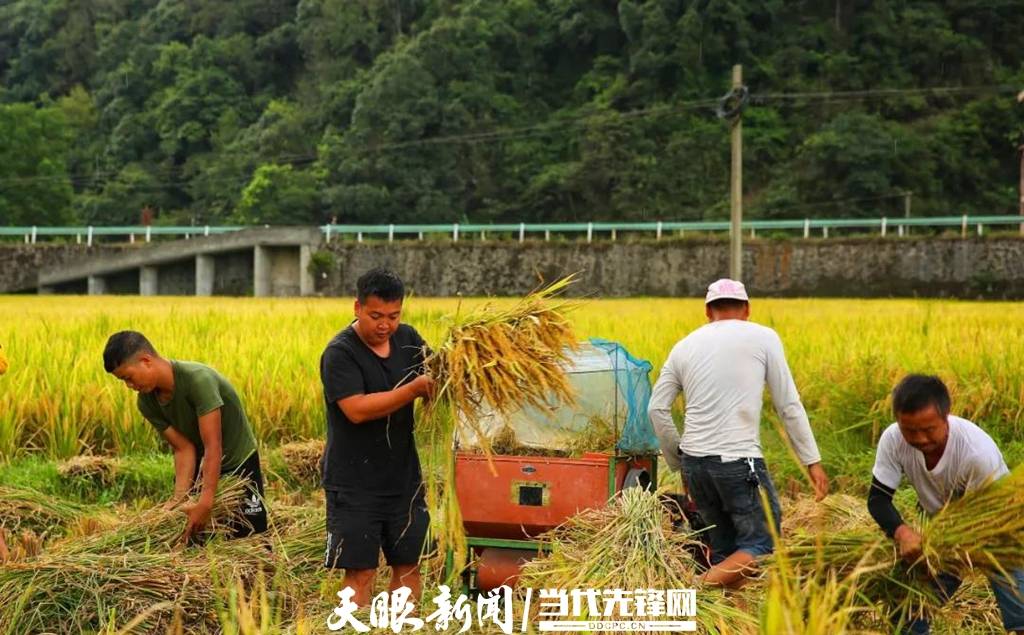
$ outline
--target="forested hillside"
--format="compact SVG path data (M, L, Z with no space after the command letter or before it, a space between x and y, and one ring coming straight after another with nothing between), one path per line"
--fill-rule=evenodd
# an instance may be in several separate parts
M728 216L729 126L715 114L718 98L728 91L732 64L742 63L751 98L744 113L746 210L749 218L903 214L902 192L911 191L914 214L1015 213L1024 108L1015 98L1024 85L1024 11L1019 0L884 1L605 0L2 0L0 9L0 224L135 224L148 206L161 224L299 223L616 220L682 220Z

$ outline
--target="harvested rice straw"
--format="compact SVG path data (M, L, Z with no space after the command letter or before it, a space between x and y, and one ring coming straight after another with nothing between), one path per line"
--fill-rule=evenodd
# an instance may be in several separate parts
M184 524L182 511L157 508L119 523L106 532L57 541L38 556L0 567L0 632L38 632L51 630L56 626L69 632L93 631L103 628L111 613L123 617L131 617L149 610L155 604L171 600L175 611L181 612L188 623L195 626L213 625L216 618L213 608L215 599L210 579L211 558L217 557L216 568L231 570L238 575L250 575L269 559L269 552L240 541L216 545L216 549L180 551L172 548L180 543ZM240 507L245 491L242 481L226 477L221 482L211 516L210 535L223 533L228 523L241 519ZM145 632L155 632L168 623L172 610L154 612L145 621Z
M578 457L590 452L599 452L614 453L617 436L615 428L610 418L598 415L594 415L589 418L587 427L577 433L569 443L567 449L570 456Z
M507 415L529 405L543 410L555 404L573 405L575 401L574 391L565 370L571 353L579 347L571 324L564 314L569 305L566 301L555 303L551 301L575 280L569 276L527 296L511 308L499 308L489 304L466 316L457 315L443 342L424 361L427 372L438 382L435 396L427 408L427 423L444 423L429 414L441 411L467 425L475 432L489 454L489 442L476 423L488 409L499 415Z
M767 583L760 613L760 632L787 635L841 635L865 631L857 626L860 618L877 618L874 603L861 592L861 584L881 569L891 568L888 564L878 564L873 561L873 549L861 551L861 560L840 568L816 566L825 561L824 544L820 539L814 545L817 554L809 567L805 552L783 548L777 549L765 570ZM824 500L824 505L816 504L817 510L797 507L798 514L802 512L803 519L812 521L821 536L834 531L839 527L849 527L856 523L865 504L852 497L834 495ZM773 524L768 523L774 541L777 545L781 540ZM767 509L766 493L760 493Z
M872 527L864 527L849 530L814 533L797 530L784 541L783 548L787 558L800 568L812 568L819 565L844 572L863 561L865 554L873 554L872 564L885 561L895 562L896 554L891 544L880 531Z
M922 530L924 559L930 572L949 572L963 577L973 570L992 575L1006 575L1008 570L1024 567L1024 464L1003 477L948 504L933 517L922 522Z
M159 632L168 621L172 607L183 611L191 626L210 626L214 617L210 612L214 599L210 585L206 583L205 563L196 558L185 558L170 552L147 554L129 552L117 555L85 553L55 555L44 554L38 558L10 564L0 569L0 632L52 632L56 628L62 632L87 632L102 629L110 612L126 618L147 611L152 605L171 600L172 606L151 615L140 632Z
M112 457L92 455L79 455L58 464L57 471L61 481L86 481L96 485L105 487L112 484L119 467L120 461Z
M322 505L316 508L298 506L287 506L274 503L274 512L268 532L273 541L275 554L290 571L297 572L302 571L308 573L322 570L324 563L324 550L325 538L324 534L325 516Z
M321 478L321 460L325 447L325 441L321 439L308 439L310 440L292 442L280 446L277 450L289 474L296 483L306 486L319 487Z
M800 496L783 501L782 537L812 529L814 533L843 531L874 526L874 522L867 509L864 499L846 494L833 493L820 502L816 501L813 496Z
M230 541L193 551L74 553L45 552L37 558L11 563L0 569L0 632L52 632L55 627L62 632L91 632L102 629L112 620L125 620L144 615L135 632L144 633L162 632L175 614L179 614L190 632L217 632L215 575L252 581L259 571L272 567L272 554L254 544L237 545Z
M837 501L831 505L831 512L840 519L825 518L819 521L825 527L810 533L804 529L796 529L783 540L771 562L783 560L801 577L808 575L831 576L841 585L855 575L857 591L862 606L873 606L881 622L888 625L891 619L888 615L899 616L904 620L936 610L942 603L929 581L929 576L924 567L908 567L898 556L893 543L875 526L873 520L841 530L845 516L847 520L856 518L856 513L845 507L845 503Z
M858 563L865 563L874 569L859 583L864 596L884 600L905 619L936 611L943 604L930 583L931 577L940 572L951 573L963 578L975 572L998 576L1006 574L1007 570L1024 566L1024 465L1005 477L950 503L933 517L922 521L923 555L921 562L909 567L899 559L892 544L870 523L866 528L824 533L813 536L798 532L783 548L787 556L806 570L823 567L843 573Z
M19 487L0 487L0 525L10 531L15 531L26 528L39 532L60 533L70 524L88 511L88 507L66 500L49 496L32 489Z
M436 543L437 555L443 559L451 555L450 567L440 567L434 572L436 576L430 581L445 584L451 587L457 584L469 561L469 550L460 508L455 488L454 460L449 459L442 466L444 471L439 475L432 471L427 472L424 484L426 501L430 512L430 522L424 548L428 549Z
M844 573L831 569L808 572L797 569L783 557L773 559L766 572L767 584L761 608L761 632L785 635L840 635L866 632L860 625L863 621L879 621L875 603L866 597L860 583L873 574L874 568L867 566L856 566Z
M43 538L32 531L27 529L16 535L12 535L10 547L10 561L16 561L37 556L43 551Z
M602 590L671 589L691 589L698 586L698 568L687 548L698 541L694 534L673 531L663 511L663 505L658 495L638 488L628 488L620 493L605 507L586 510L571 518L561 526L541 537L550 549L549 553L525 564L518 582L519 588L594 589ZM723 624L728 626L727 632L743 632L751 630L754 622L750 616L732 606L732 602L716 589L702 588L698 591L697 621L701 632L719 633ZM585 613L578 619L587 619Z
M938 610L933 621L933 631L940 632L979 634L983 633L1000 634L1005 632L1002 623L1002 618L988 582L983 576L975 574L966 578L951 600Z
M137 516L126 519L106 531L58 541L51 547L50 552L64 554L108 553L114 551L148 551L152 549L169 550L180 545L185 525L185 513L179 508L167 511L161 507L154 507ZM242 501L246 493L244 482L234 477L226 476L220 480L209 522L203 536L207 538L224 533L234 524L245 521L241 513Z

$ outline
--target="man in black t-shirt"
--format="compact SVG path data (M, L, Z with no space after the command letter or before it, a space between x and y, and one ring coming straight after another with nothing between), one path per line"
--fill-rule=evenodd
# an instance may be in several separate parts
M430 397L434 382L421 372L426 344L414 328L400 323L405 286L396 274L386 269L373 269L359 277L355 308L356 320L333 338L322 355L320 366L327 416L327 442L322 465L327 511L327 545L325 567L345 569L344 584L356 591L352 600L361 606L368 605L381 549L392 569L391 590L406 586L418 599L420 591L419 562L429 522L422 484L421 470L413 436L413 402L420 397Z

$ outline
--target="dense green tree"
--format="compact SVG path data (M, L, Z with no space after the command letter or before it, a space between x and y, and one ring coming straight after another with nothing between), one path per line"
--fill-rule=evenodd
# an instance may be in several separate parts
M264 164L257 169L251 181L242 192L234 219L241 224L266 224L293 225L306 223L318 215L320 207L317 192L316 176L312 172L295 170L291 165Z
M0 3L0 106L5 114L0 187L4 223L88 222L97 224L135 222L143 206L156 209L161 223L453 222L725 218L728 209L729 123L715 116L715 101L729 88L731 67L740 62L752 96L743 115L745 208L751 217L866 216L902 213L902 192L913 192L914 214L1015 212L1024 107L1013 99L1024 83L1018 40L1024 16L1014 2L728 0L8 0ZM871 97L837 92L895 90ZM934 87L959 87L959 92L927 92Z
M0 105L0 223L11 225L59 225L69 221L72 190L67 174L66 161L70 137L63 113L56 107L38 108L30 104Z

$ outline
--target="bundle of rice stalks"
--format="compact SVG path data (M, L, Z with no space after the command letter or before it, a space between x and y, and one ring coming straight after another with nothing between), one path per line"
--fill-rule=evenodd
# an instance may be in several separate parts
M637 488L630 488L623 491L605 507L587 510L573 517L561 526L541 537L549 549L549 553L524 565L518 584L522 588L625 590L648 589L691 589L698 586L699 570L688 549L698 541L696 535L673 531L663 512L663 504L656 494ZM732 602L715 589L701 588L697 595L697 619L701 632L735 632L745 630L753 624L752 618L732 606ZM588 619L585 614L573 619Z
M576 336L565 313L569 302L552 302L575 278L569 276L527 296L512 307L502 308L489 304L468 315L458 315L442 342L424 361L427 371L438 383L429 410L445 409L452 415L459 415L486 442L475 423L486 410L504 416L527 406L543 409L551 406L552 399L565 404L574 404L574 392L565 371L570 353L578 348Z
M938 611L933 622L933 631L938 632L981 634L985 633L1000 634L1005 632L1002 622L1002 617L988 582L983 576L973 575L966 579L949 602Z
M821 503L814 503L812 497L801 497L787 506L787 513L797 525L794 532L796 537L787 545L776 550L765 570L766 587L764 600L761 604L760 632L788 635L840 635L866 632L860 625L865 621L878 618L874 603L864 595L863 585L872 581L880 569L889 569L889 565L876 563L874 544L866 546L861 542L871 539L869 534L858 529L865 514L863 501L846 495L832 495ZM833 564L844 549L849 557L836 566L820 566L826 563ZM769 525L776 543L781 542L773 527ZM817 533L808 534L804 527L813 527ZM851 542L858 547L853 550L845 549ZM841 537L833 543L836 533Z
M96 486L107 487L113 484L119 465L119 460L111 457L92 455L80 455L57 464L57 472L62 482L84 482Z
M909 598L905 607L910 614L917 614L927 606L938 606L940 602L929 583L929 576L923 567L910 567L900 559L893 543L876 527L869 525L862 528L816 533L799 532L785 541L777 553L800 571L832 571L842 578L857 570L860 578L858 583L864 595L876 600L897 599L905 595Z
M274 544L275 553L293 571L303 570L308 571L322 569L323 565L325 545L325 515L323 505L316 508L287 506L275 503L272 523L269 532Z
M783 635L842 635L855 632L865 632L858 625L858 617L875 618L873 605L865 604L859 587L862 577L871 573L871 568L856 568L842 575L831 569L817 572L804 572L795 568L784 556L775 558L767 571L767 587L761 607L760 632Z
M814 533L843 531L873 526L874 522L867 509L864 499L846 494L831 494L821 502L815 501L814 496L801 496L783 501L782 535L785 536L810 531Z
M180 507L169 510L159 507L151 508L134 517L126 518L106 531L66 539L55 544L50 551L54 553L102 553L136 551L143 552L156 551L167 551L180 546L186 522L185 514ZM195 538L195 542L200 543L215 537L229 535L238 524L246 522L241 512L242 502L246 494L245 484L236 477L226 476L220 480L209 522L201 535Z
M0 570L0 631L6 632L70 632L95 632L116 621L131 620L136 624L130 632L145 633L161 632L175 619L184 623L187 632L216 632L218 596L216 586L217 578L237 579L250 583L263 571L273 570L272 554L255 544L238 545L218 542L199 550L141 553L46 553L35 559L10 564Z
M4 632L88 632L101 629L112 616L133 617L142 613L149 613L137 632L160 632L178 610L192 627L211 625L215 618L211 611L214 599L211 587L208 583L208 563L200 557L186 558L172 552L150 554L130 553L116 555L83 553L63 554L59 557L45 555L33 560L13 563L0 570L0 629ZM161 610L151 611L153 605L161 605Z
M29 529L42 534L62 533L69 524L87 512L88 507L73 502L43 494L35 490L26 488L0 487L0 527L4 527L10 531Z
M57 541L39 555L0 567L0 632L44 632L55 628L72 632L100 630L112 616L134 616L149 612L138 632L156 632L177 612L190 624L203 625L215 621L213 588L210 581L211 558L217 554L217 569L236 568L238 575L253 575L255 565L263 565L270 555L265 549L239 549L220 543L208 550L179 550L184 523L183 512L153 509L135 518L126 519L105 532ZM225 479L218 493L211 519L209 536L222 535L230 523L239 521L244 488L237 479ZM166 605L163 610L151 610L157 604Z
M321 480L321 461L325 447L325 441L321 439L308 439L310 440L292 442L282 445L277 449L284 467L292 481L298 485L306 487L319 487Z
M21 532L7 538L10 555L10 561L18 561L37 556L42 553L44 541L42 537L30 530L26 529Z
M1024 464L1004 477L949 503L933 517L923 522L921 533L923 538L923 557L929 571L953 573L963 577L973 570L992 575L1005 575L1008 570L1024 567Z
M803 528L794 529L773 558L773 567L790 566L797 578L834 579L838 585L855 585L861 608L856 611L864 618L869 612L866 607L873 607L873 617L884 628L897 622L932 614L944 604L932 582L933 571L922 565L909 565L899 558L894 543L881 532L870 518L865 518L862 524L856 522L864 503L853 506L855 499L847 503L840 499L824 506L824 514L818 517L816 531L810 532Z
M799 530L785 540L781 550L794 565L802 569L808 569L818 566L824 566L842 573L865 561L865 556L870 556L869 563L895 562L896 552L890 541L878 529L867 527L837 531L812 533Z
M428 450L443 470L426 472L426 494L429 507L440 512L432 514L431 535L441 553L452 550L455 564L454 577L466 565L468 554L461 515L455 495L452 453L455 435L455 422L468 427L480 441L480 448L487 457L493 453L490 440L477 423L484 412L506 415L527 406L545 409L555 403L574 404L574 392L565 370L571 353L579 347L571 325L565 314L570 305L565 301L553 301L575 278L569 276L527 296L509 308L487 305L467 315L457 315L442 342L424 361L426 372L436 380L435 397L419 412L418 433L425 436Z
M613 423L606 417L595 415L588 419L588 425L571 439L568 448L569 455L577 457L590 452L615 452L616 431Z
M948 504L933 517L922 521L923 556L919 562L909 565L900 560L892 544L869 522L864 528L810 535L798 532L785 546L785 555L804 570L827 568L841 574L860 564L872 569L859 583L864 596L885 604L890 612L904 620L936 611L945 602L937 595L932 579L940 573L950 573L962 578L978 573L1001 577L1009 570L1024 566L1024 467L1020 467L1007 476Z

